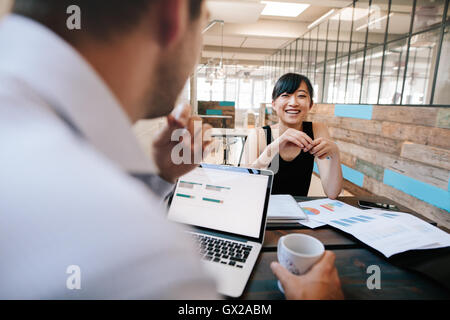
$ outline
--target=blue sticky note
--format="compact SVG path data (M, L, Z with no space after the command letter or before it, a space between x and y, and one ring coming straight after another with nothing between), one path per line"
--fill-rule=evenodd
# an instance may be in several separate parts
M354 118L370 120L372 119L373 107L372 105L346 105L336 104L335 107L335 116L342 117Z
M364 175L360 172L344 165L340 165L342 166L342 171L344 179L348 180L353 183L361 187L363 186L364 179Z
M432 185L426 183L407 176L393 171L385 168L383 183L399 190L421 200L431 204L437 207L445 210L450 212L450 192Z

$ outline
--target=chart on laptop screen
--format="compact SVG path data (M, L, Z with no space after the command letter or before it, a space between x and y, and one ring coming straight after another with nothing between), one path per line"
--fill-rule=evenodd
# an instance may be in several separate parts
M232 190L231 186L220 185L204 182L201 183L192 181L187 181L187 178L179 181L177 192L173 195L176 197L182 198L181 201L186 200L186 204L195 206L196 205L203 206L209 204L217 204L222 205L226 202L233 200L229 198L232 194Z
M240 172L199 167L179 179L172 201L168 216L170 220L197 226L253 237L258 237L263 213L268 178L267 176Z

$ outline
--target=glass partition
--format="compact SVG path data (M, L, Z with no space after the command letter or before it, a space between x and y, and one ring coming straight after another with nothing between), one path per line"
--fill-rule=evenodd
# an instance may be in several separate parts
M448 105L450 100L450 76L449 78L450 72L450 27L447 26L445 29L443 39L441 52L439 62L439 66L437 75L437 79L434 93L434 97L433 104Z
M327 103L410 105L426 105L430 104L449 105L448 89L449 85L449 19L448 12L449 0L355 0L348 6L336 11L319 24L294 41L278 51L273 58L269 58L269 78L279 78L283 73L294 71L305 75L311 80L316 92L315 101Z

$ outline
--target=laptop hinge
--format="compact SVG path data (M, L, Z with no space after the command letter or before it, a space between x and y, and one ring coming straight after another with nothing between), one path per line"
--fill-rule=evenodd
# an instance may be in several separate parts
M245 238L237 236L229 235L218 232L211 231L202 229L200 228L194 227L193 226L192 231L209 235L226 239L243 242L247 243L249 240Z

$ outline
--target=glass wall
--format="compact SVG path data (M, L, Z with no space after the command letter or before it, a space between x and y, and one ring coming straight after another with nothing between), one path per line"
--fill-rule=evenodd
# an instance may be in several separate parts
M448 105L450 100L450 77L449 79L450 71L450 28L447 26L445 29L445 33L443 39L441 52L439 62L439 66L438 70L437 77L434 94L434 98L433 102L436 104Z
M339 10L299 38L278 51L267 60L265 77L272 85L284 72L296 72L306 75L311 81L315 89L315 101L325 103L368 104L411 105L450 105L449 64L450 58L449 31L450 23L448 11L449 0L355 0L347 7Z
M261 104L271 100L271 96L273 85L269 78L265 77L268 73L274 71L275 60L269 60L263 66L256 66L252 67L233 65L225 65L225 77L222 79L218 78L214 71L215 67L211 65L201 65L197 71L197 100L202 101L235 101L237 109L252 109L257 110ZM292 55L295 56L294 52Z

